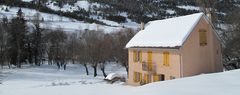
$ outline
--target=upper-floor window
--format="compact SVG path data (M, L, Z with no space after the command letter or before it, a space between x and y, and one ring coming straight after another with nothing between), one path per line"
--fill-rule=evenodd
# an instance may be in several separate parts
M140 51L134 50L133 54L133 58L134 62L136 62L140 61L141 63L142 59L142 51Z
M169 54L170 56L169 52L164 52L163 55L163 65L165 66L169 66L170 65L169 60Z
M203 29L200 29L199 32L199 36L200 46L206 46L207 44L207 30Z

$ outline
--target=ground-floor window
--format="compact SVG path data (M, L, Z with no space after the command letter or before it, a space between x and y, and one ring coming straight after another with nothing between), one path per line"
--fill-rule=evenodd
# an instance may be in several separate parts
M138 72L134 72L133 80L134 82L138 82L142 81L142 74Z
M174 76L170 76L171 81L172 79L176 79L176 77Z
M153 80L154 82L159 81L164 81L165 79L165 75L163 74L157 74L153 76Z

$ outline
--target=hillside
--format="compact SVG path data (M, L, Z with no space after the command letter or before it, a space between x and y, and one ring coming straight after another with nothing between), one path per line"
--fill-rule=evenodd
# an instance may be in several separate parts
M103 28L109 28L114 30L114 27L119 27L118 29L122 27L133 28L135 29L139 27L138 23L142 22L146 22L154 20L167 18L185 15L200 12L201 8L196 1L188 0L190 1L182 0L173 1L171 0L157 0L153 1L149 0L109 0L42 0L39 2L36 0L3 0L0 4L9 6L10 8L6 7L1 7L0 15L10 14L6 11L10 10L11 13L11 5L16 8L19 7L38 10L44 13L55 14L55 15L64 16L79 21L90 24L95 23L99 25L103 25ZM235 8L235 7L239 7L240 1L234 0L228 1L219 1L216 5L216 13L220 20L216 23L225 23L225 19L228 15L228 11ZM47 17L43 16L43 19L49 22L52 20ZM84 28L81 29L85 29L86 25L77 25ZM55 26L59 26L59 23L55 23ZM70 24L69 22L65 24ZM76 23L70 25L76 24ZM12 9L15 10L17 9ZM30 15L25 15L28 16ZM221 27L223 26L218 26Z

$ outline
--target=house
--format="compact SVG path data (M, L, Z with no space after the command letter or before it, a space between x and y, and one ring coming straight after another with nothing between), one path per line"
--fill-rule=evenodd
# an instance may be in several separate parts
M151 21L145 25L144 29L140 31L127 43L126 47L129 52L129 71L128 84L133 85L140 85L157 81L171 80L172 79L185 77L208 73L219 72L223 71L222 60L222 56L221 43L219 37L215 31L209 19L205 14L201 13L197 13L189 15L183 16L167 19L161 20Z

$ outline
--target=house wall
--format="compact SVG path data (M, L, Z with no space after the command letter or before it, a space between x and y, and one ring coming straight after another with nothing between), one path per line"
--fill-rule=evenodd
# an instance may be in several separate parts
M152 51L152 60L153 64L156 64L156 74L164 74L165 76L165 80L169 80L170 78L170 76L174 76L175 78L179 78L180 76L180 58L179 51L175 49L169 49L151 48L130 48L129 51L129 71L128 84L133 85L140 85L140 83L139 82L135 83L133 79L134 75L134 72L138 72L142 73L142 78L144 74L150 74L151 76L151 81L153 81L153 79L151 73L142 70L142 63L143 61L147 62L148 52L148 51ZM139 62L134 62L133 59L133 52L134 50L138 50L142 51L142 62ZM167 52L166 51L170 53L169 58L169 60L170 66L164 66L163 63L163 52Z
M183 77L201 74L204 73L208 73L219 72L223 70L222 68L221 59L221 46L220 42L217 37L216 34L214 34L213 30L210 25L206 22L206 21L202 16L202 18L195 28L193 32L192 32L184 43L180 50L182 58L183 68ZM199 29L206 29L207 31L207 45L205 46L200 46L199 35Z

